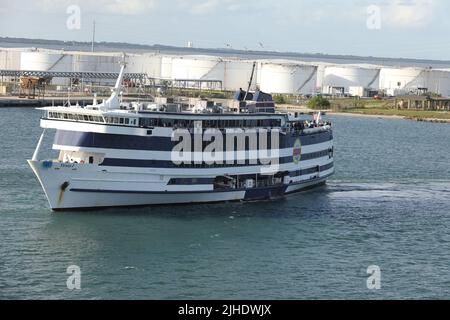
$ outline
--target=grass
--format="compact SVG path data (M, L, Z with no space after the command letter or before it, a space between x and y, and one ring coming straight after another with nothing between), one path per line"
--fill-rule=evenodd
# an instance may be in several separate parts
M332 109L335 110L341 110L359 108L394 108L394 100L386 100L364 99L353 99L349 98L347 99L334 99L330 100Z
M397 116L401 116L414 119L431 119L450 120L450 112L431 111L413 110L390 109L386 108L378 108L352 108L340 110L339 112L346 113L351 113L367 115Z
M331 102L331 106L334 112L359 114L364 115L394 116L399 116L414 119L427 119L450 120L450 112L440 111L410 110L396 109L394 100L356 99L333 99Z

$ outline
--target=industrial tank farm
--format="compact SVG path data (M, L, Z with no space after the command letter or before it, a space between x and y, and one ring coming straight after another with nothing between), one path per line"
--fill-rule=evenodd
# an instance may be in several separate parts
M450 69L412 68L358 64L341 64L322 62L306 62L291 60L271 59L249 60L236 58L200 55L175 55L155 53L127 54L128 73L145 74L148 79L164 80L174 87L233 91L248 87L248 83L253 72L251 89L254 90L258 87L263 91L274 94L307 95L320 93L336 95L365 96L372 94L384 94L390 96L409 94L434 93L450 97ZM19 74L24 71L59 72L74 72L117 73L119 69L119 62L122 58L122 52L87 52L26 48L0 49L0 69L2 75ZM52 84L65 85L70 83L70 78L53 78ZM110 86L112 79L89 79L96 83Z

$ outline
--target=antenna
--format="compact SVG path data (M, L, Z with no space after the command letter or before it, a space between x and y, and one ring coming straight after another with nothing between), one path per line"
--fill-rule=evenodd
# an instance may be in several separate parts
M94 52L95 36L96 27L96 23L94 19L93 23L93 27L92 40L91 51Z

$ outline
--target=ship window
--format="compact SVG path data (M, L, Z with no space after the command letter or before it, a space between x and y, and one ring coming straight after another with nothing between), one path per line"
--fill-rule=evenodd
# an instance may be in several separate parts
M147 130L147 135L152 135L152 130Z
M119 123L122 124L124 123L124 118L120 118L119 121L120 119Z
M129 119L127 118L125 118L125 124L129 124Z
M119 119L117 118L113 118L113 122L114 124L118 124L119 123Z
M172 119L162 119L162 126L165 127L173 127L173 123L174 123Z

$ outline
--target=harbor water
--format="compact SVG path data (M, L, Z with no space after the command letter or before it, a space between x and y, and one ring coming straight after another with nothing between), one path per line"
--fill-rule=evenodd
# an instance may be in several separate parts
M318 299L405 299L450 298L450 126L446 124L419 123L405 120L352 117L329 117L334 124L336 149L336 174L325 187L279 200L259 203L228 203L208 205L164 206L110 209L96 211L52 213L41 188L26 162L32 155L41 132L39 125L40 111L26 109L4 108L0 112L0 299ZM67 267L79 266L81 273L81 290L69 290L67 286ZM378 266L381 271L381 289L368 290L368 266ZM44 141L48 148L52 141Z

